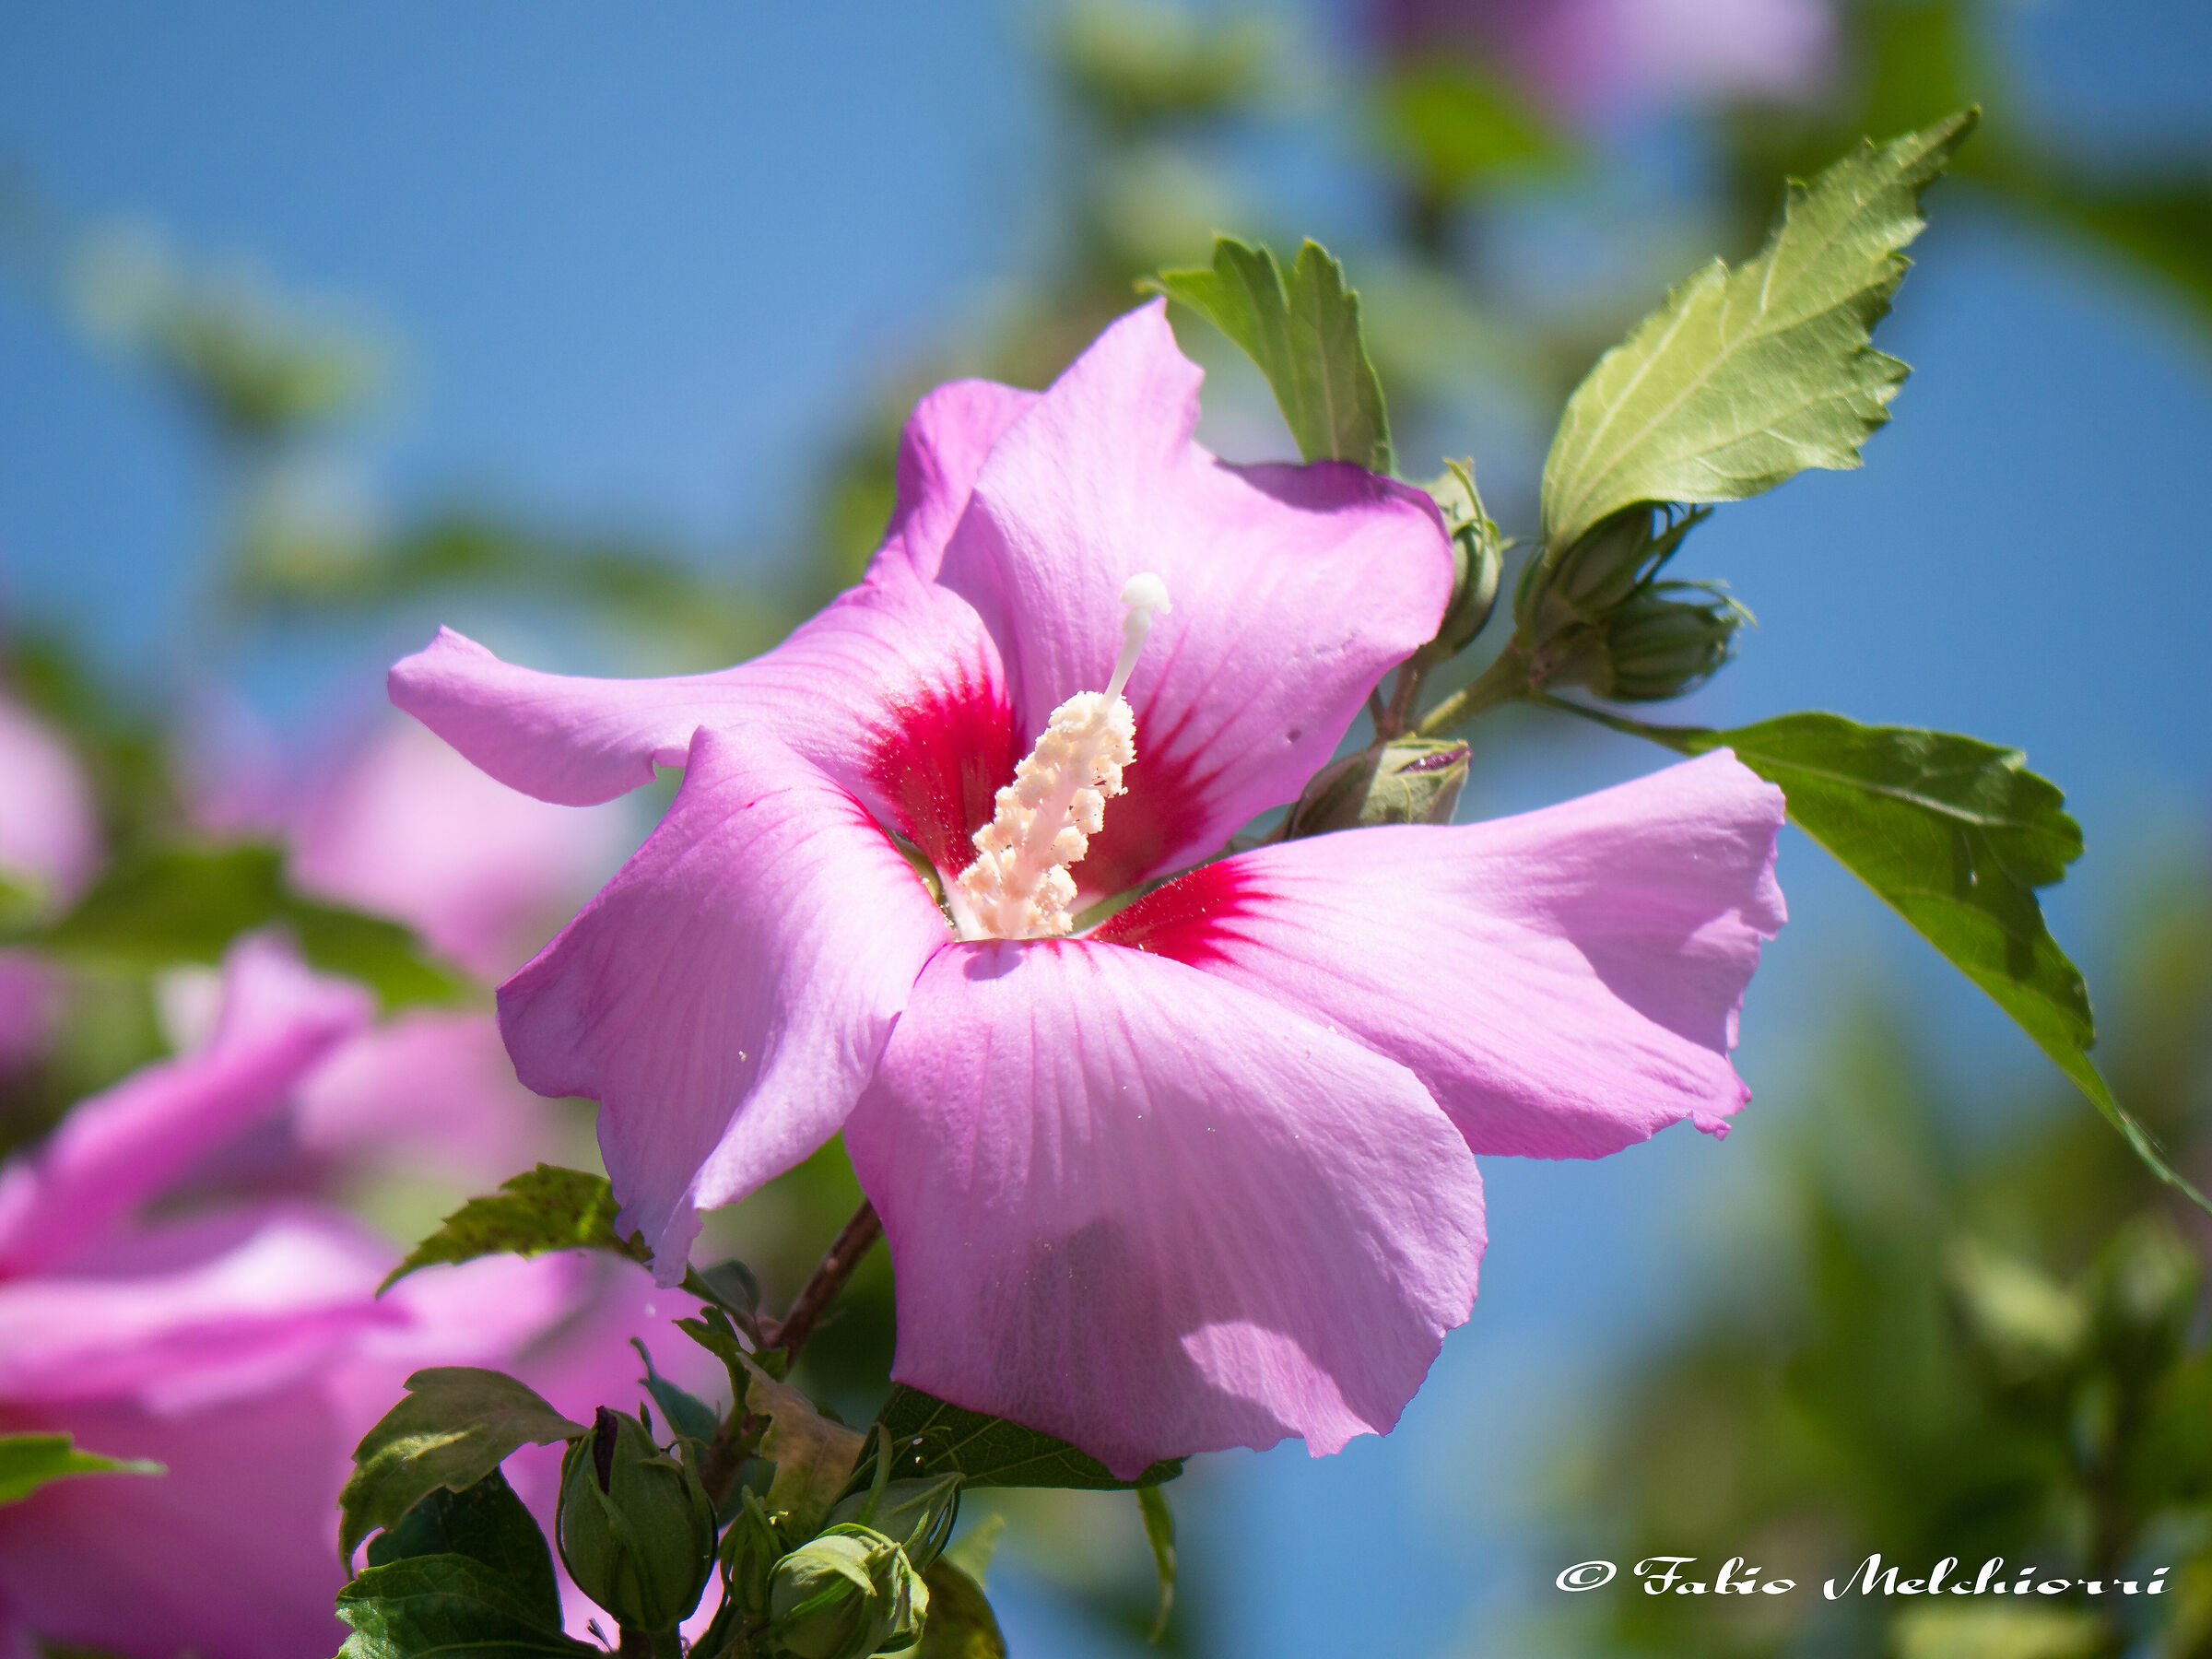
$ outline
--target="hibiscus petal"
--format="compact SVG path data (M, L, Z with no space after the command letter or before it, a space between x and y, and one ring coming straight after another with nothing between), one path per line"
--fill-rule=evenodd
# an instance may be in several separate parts
M700 1208L734 1199L796 1162L835 1132L869 1073L924 960L949 938L948 925L911 866L852 796L763 730L726 734L706 727L694 743L685 781L663 822L626 867L547 947L499 992L501 1029L523 1082L542 1094L600 1100L600 1140L627 1229L642 1229L665 1284L680 1277Z
M1605 1156L1687 1117L1717 1133L1749 1096L1729 1062L1742 995L1767 939L1786 919L1772 867L1783 797L1724 750L1552 808L1478 825L1358 830L1261 849L1209 865L1163 887L1113 917L1093 936L1191 964L1347 1031L1410 1068L1459 1125L1474 1150L1552 1158Z
M1159 301L1116 322L997 442L977 476L971 507L947 547L939 579L971 600L999 642L1013 687L1016 727L1027 745L1067 696L1105 687L1122 643L1121 586L1139 571L1160 574L1175 608L1156 619L1126 694L1136 715L1136 760L1076 875L1087 894L1100 895L1212 852L1254 813L1295 798L1307 777L1324 763L1380 676L1434 634L1452 585L1453 559L1439 513L1426 494L1349 465L1226 466L1192 441L1202 371L1179 352Z
M1362 1047L1182 965L1086 943L984 943L940 951L922 976L845 1135L858 1174L883 1218L897 1269L898 1381L1068 1439L1127 1477L1159 1457L1303 1436L1316 1455L1393 1425L1451 1329L1468 1316L1484 1239L1478 1174L1464 1143L1409 1073Z
M364 1028L372 1011L369 995L357 985L311 973L280 944L254 937L235 947L227 962L223 1012L212 1042L197 1054L149 1065L73 1109L56 1132L32 1157L0 1171L0 1277L23 1274L63 1262L233 1135L280 1107L295 1086L341 1042Z
M923 396L902 430L897 466L897 499L885 547L877 556L877 566L896 559L924 581L935 581L947 542L967 506L976 476L991 448L1009 426L1037 401L1039 394L983 380L968 380L942 384Z

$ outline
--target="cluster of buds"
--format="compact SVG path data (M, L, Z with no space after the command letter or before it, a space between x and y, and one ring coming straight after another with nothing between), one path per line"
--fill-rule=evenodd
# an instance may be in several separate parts
M1514 598L1515 644L1526 659L1530 685L1549 689L1579 685L1608 701L1661 701L1693 690L1730 660L1750 613L1714 584L1658 580L1662 570L1708 508L1686 512L1643 503L1612 514L1563 549L1551 549L1525 568Z

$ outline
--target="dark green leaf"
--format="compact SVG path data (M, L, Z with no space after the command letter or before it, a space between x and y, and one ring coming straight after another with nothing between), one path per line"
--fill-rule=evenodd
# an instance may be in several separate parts
M2147 1130L2121 1105L2088 1054L2096 1035L2085 982L2046 928L2034 889L2058 882L2081 850L2081 835L2055 785L2026 770L2022 754L1968 737L1915 728L1863 726L1830 712L1797 713L1730 731L1653 726L1547 698L1547 702L1692 755L1727 746L1750 770L1783 789L1791 820L1859 877L2006 1011L2114 1126L2153 1171L2208 1210L2212 1205L2173 1169Z
M633 1336L630 1343L638 1351L645 1367L644 1385L675 1435L705 1443L712 1441L720 1424L719 1415L711 1406L659 1374L643 1340Z
M1156 1644L1164 1637L1172 1609L1177 1575L1177 1556L1174 1518L1164 1494L1158 1485L1137 1487L1136 1494L1147 1536L1155 1562L1159 1584L1158 1612L1148 1639Z
M1340 459L1387 474L1393 466L1389 428L1381 385L1361 335L1358 294L1345 286L1342 266L1315 241L1302 243L1287 284L1271 251L1220 236L1210 268L1161 272L1148 285L1206 316L1253 359L1267 380L1304 460Z
M559 1630L562 1618L559 1587L549 1549L538 1524L498 1469L458 1491L441 1486L418 1501L396 1524L370 1540L366 1559L371 1569L399 1559L435 1555L458 1555L479 1562L506 1586L515 1606L542 1624Z
M340 1659L441 1659L466 1654L469 1659L606 1659L600 1649L569 1638L541 1619L528 1599L507 1579L467 1555L450 1553L410 1557L370 1567L338 1593L336 1613L353 1630L341 1651Z
M1006 1659L1007 1650L992 1608L980 1584L942 1555L924 1571L924 1580L930 1595L923 1639L916 1652L916 1659Z
M25 941L61 956L148 971L182 962L215 963L238 935L264 927L285 926L295 935L307 960L319 969L353 978L374 989L387 1007L421 1003L452 1003L467 994L464 977L425 955L414 933L396 923L307 900L291 891L284 878L282 852L274 846L252 843L219 847L166 847L117 865L62 918Z
M363 1439L354 1452L355 1469L340 1495L342 1558L349 1561L360 1540L374 1529L394 1525L418 1501L441 1486L461 1490L483 1478L521 1445L578 1438L588 1430L562 1417L527 1386L500 1372L471 1367L442 1367L418 1371L406 1380L407 1394Z
M1830 167L1810 187L1792 184L1781 223L1759 253L1733 271L1718 259L1682 284L1594 368L1570 399L1547 456L1542 486L1542 518L1547 543L1564 547L1615 512L1640 502L1705 502L1741 499L1770 488L1806 467L1854 468L1865 439L1888 419L1887 407L1908 371L1868 343L1908 265L1900 252L1924 227L1918 200L1976 123L1971 111L1877 147L1869 142Z
M641 1243L618 1240L613 1229L618 1207L606 1177L543 1163L503 1182L499 1194L470 1199L418 1244L380 1286L380 1292L423 1266L464 1262L488 1255L508 1253L530 1256L563 1249L602 1249L641 1262L649 1259Z
M72 1434L65 1433L0 1434L0 1507L19 1500L48 1483L73 1476L109 1473L157 1476L168 1473L163 1465L145 1459L121 1459L76 1449Z
M894 1470L900 1477L959 1473L971 1487L1038 1487L1085 1489L1118 1489L1159 1484L1182 1473L1182 1458L1155 1463L1134 1480L1118 1479L1101 1464L1062 1440L1008 1421L961 1408L902 1384L895 1387L877 1420L892 1440L896 1456Z

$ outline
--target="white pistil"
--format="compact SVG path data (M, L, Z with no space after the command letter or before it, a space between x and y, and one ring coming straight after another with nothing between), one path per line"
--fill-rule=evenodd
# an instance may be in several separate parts
M1125 791L1121 773L1135 759L1135 712L1122 695L1154 616L1171 608L1164 584L1156 574L1134 575L1122 589L1124 645L1105 692L1078 692L1057 707L1032 751L1018 763L1013 782L996 792L994 819L972 836L977 855L947 893L963 938L1020 938L1058 937L1072 931L1077 885L1067 867L1081 860L1102 826L1104 801Z

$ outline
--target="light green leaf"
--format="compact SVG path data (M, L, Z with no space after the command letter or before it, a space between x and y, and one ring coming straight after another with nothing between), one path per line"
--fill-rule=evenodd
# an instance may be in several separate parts
M459 1491L441 1487L418 1500L397 1523L371 1540L366 1556L371 1568L402 1559L436 1555L458 1555L479 1562L502 1583L513 1606L542 1624L559 1630L562 1618L559 1586L548 1546L535 1520L497 1469Z
M606 1659L601 1649L565 1637L555 1621L550 1627L541 1619L535 1603L493 1568L463 1553L441 1553L408 1557L368 1568L339 1593L335 1610L353 1631L340 1651L340 1659Z
M1389 427L1381 384L1362 338L1358 294L1345 286L1341 265L1315 241L1302 243L1287 284L1271 251L1218 236L1210 268L1162 272L1145 285L1199 312L1247 353L1265 374L1304 460L1344 459L1385 474L1393 468Z
M1172 1609L1177 1575L1177 1556L1174 1518L1163 1492L1158 1485L1140 1487L1135 1490L1147 1536L1155 1562L1159 1585L1158 1611L1148 1640L1156 1644L1163 1639Z
M2096 1035L2085 983L2046 927L2034 889L2059 882L2083 845L2078 826L2063 809L2063 792L2025 767L2022 754L1964 736L1909 727L1869 727L1824 712L1791 714L1735 730L1653 726L1548 697L1537 700L1694 756L1727 746L1747 768L1784 790L1790 819L1860 878L2007 1013L2122 1135L2151 1171L2209 1211L2212 1205L2171 1166L2147 1130L2119 1103L2088 1053Z
M853 1476L867 1437L822 1415L802 1392L769 1375L739 1346L726 1320L709 1309L701 1318L677 1320L677 1327L724 1361L744 1412L770 1419L759 1443L758 1455L775 1465L765 1504L770 1511L788 1513L790 1536L809 1537L819 1528Z
M1175 1478L1183 1467L1180 1458L1155 1463L1134 1480L1118 1479L1100 1463L1064 1441L1009 1421L961 1408L903 1384L896 1386L876 1419L893 1441L896 1472L902 1477L959 1473L971 1487L1040 1487L1082 1489L1121 1489Z
M272 846L252 843L217 847L168 847L120 864L51 926L20 940L60 956L149 971L182 962L215 963L240 934L278 925L293 933L307 961L319 969L356 979L377 992L386 1007L461 1001L469 988L463 975L426 955L413 932L397 923L301 898L286 884L281 851Z
M141 1459L121 1459L77 1449L70 1433L0 1434L0 1507L18 1501L48 1483L73 1476L109 1473L158 1476L168 1473L160 1463Z
M526 1385L500 1372L471 1367L440 1367L417 1371L406 1380L407 1394L370 1430L354 1451L355 1469L339 1496L341 1558L349 1562L361 1539L376 1528L394 1526L420 1500L441 1486L460 1491L483 1478L521 1445L574 1439L589 1431L561 1416Z
M1971 110L1879 147L1867 143L1828 168L1809 187L1792 182L1781 223L1759 254L1733 271L1718 259L1675 288L1622 344L1606 354L1570 398L1548 454L1542 483L1542 519L1548 544L1564 547L1608 515L1633 503L1735 500L1771 488L1806 467L1855 468L1864 440L1888 419L1887 406L1908 372L1906 365L1872 348L1869 338L1910 263L1900 253L1924 227L1918 199L1976 124Z
M496 1194L473 1198L444 1218L438 1230L418 1242L380 1285L380 1294L402 1278L425 1266L465 1262L487 1255L507 1253L531 1256L564 1249L603 1249L640 1262L649 1259L641 1243L619 1241L613 1228L618 1207L606 1177L542 1163L506 1181Z
M923 1574L930 1596L923 1637L914 1659L1005 1659L1008 1650L980 1583L942 1555Z
M944 1551L944 1556L980 1586L986 1586L988 1571L1001 1537L1008 1524L1005 1512L995 1511L984 1516Z

